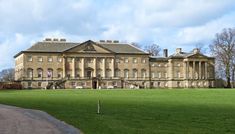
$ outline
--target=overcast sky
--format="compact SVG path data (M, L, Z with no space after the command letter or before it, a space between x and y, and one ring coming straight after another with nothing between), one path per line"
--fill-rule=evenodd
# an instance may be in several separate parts
M216 33L221 32L222 28L235 27L235 4L234 0L0 0L0 59L0 70L5 68L14 67L14 61L13 56L20 51L28 48L34 43L42 40L46 37L63 37L70 41L82 42L91 39L95 41L102 39L112 39L129 42L136 42L142 45L150 44L154 43L159 45L163 48L168 48L172 53L178 47L182 47L184 51L189 51L196 46L194 44L202 43L206 45L210 44Z

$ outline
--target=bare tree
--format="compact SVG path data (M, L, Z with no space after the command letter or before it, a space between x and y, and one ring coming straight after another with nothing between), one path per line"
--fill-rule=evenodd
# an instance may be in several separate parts
M227 83L226 87L229 88L231 88L231 73L233 69L234 62L235 46L235 29L228 28L226 29L222 29L224 30L220 33L217 33L215 39L214 39L212 44L210 45L210 49L212 53L216 58L216 63L220 65L221 65L221 70L219 70L225 72L220 74L225 74L226 81Z
M158 56L159 55L161 50L160 46L156 44L151 44L153 45L149 45L145 46L145 49L144 50L148 52L150 55L154 56Z
M12 68L8 68L10 69L5 69L0 72L0 81L14 81L14 69Z

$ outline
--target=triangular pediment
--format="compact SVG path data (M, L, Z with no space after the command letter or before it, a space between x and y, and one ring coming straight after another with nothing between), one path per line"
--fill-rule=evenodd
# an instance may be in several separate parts
M113 52L105 48L104 48L96 43L90 40L87 41L82 43L81 44L67 50L66 51L66 52L70 52L85 53L113 53Z
M197 54L193 54L186 57L189 58L194 58L203 59L208 58L208 57L200 53L195 53Z

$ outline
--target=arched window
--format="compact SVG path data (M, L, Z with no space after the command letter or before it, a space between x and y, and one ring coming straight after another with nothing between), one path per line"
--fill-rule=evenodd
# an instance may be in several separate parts
M133 69L133 78L137 78L138 76L138 70L137 69Z
M42 68L38 68L37 70L38 78L42 78L43 76L43 69Z
M129 71L130 70L126 69L124 71L124 78L128 78L129 76Z
M27 77L29 78L33 78L33 69L32 68L28 68L27 71Z
M141 77L144 78L145 78L147 74L146 75L146 71L147 70L143 69L141 71Z
M58 68L57 71L57 77L60 78L62 77L62 74L63 72L61 68Z
M49 68L48 68L47 72L47 76L48 78L52 78L53 76L53 69Z

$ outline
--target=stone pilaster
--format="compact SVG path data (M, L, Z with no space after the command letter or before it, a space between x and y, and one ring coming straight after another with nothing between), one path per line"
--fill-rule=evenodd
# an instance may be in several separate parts
M84 58L81 58L81 77L84 78L85 76L85 67Z
M198 79L201 79L201 61L199 61L199 75Z
M63 56L63 74L62 75L64 79L66 76L66 58L67 57Z
M103 70L102 68L103 72L103 78L107 77L105 76L106 68L106 60L107 59L103 58Z
M94 66L93 64L94 68L94 72L93 77L96 77L97 75L97 58L95 56L94 61Z

